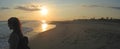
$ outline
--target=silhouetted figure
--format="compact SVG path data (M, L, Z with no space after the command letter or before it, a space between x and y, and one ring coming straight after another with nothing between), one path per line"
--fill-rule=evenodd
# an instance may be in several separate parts
M24 36L23 35L21 29L21 24L18 18L14 17L11 17L8 21L8 25L11 30L13 30L13 31L10 36L8 41L10 48L11 49L30 49L28 46L28 38Z

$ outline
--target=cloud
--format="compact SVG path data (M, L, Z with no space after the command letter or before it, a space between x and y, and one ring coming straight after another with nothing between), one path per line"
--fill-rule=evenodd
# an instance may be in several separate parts
M5 10L10 9L9 7L0 7L1 10Z
M107 7L110 8L120 10L120 7Z
M107 6L95 5L83 5L80 7L88 7L93 8L97 7L106 8L110 8L118 10L120 10L120 9L119 5L118 7L111 6Z
M26 11L39 11L41 7L41 5L39 4L23 4L25 5L20 5L13 7L0 7L0 10L5 10L10 9L14 9Z
M103 7L105 6L95 5L82 5L82 7Z
M17 9L27 11L39 11L40 9L40 5L25 5L21 6L17 6L13 9Z
M82 5L82 7L101 7L103 6L95 5Z

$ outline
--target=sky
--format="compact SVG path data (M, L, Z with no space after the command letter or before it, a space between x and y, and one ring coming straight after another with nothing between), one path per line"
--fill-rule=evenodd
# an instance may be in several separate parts
M0 0L0 20L6 20L10 18L11 17L17 17L22 20L41 20L45 19L43 20L53 21L66 20L81 19L87 19L95 17L96 18L107 17L111 17L115 18L120 19L120 0ZM45 6L48 11L48 14L45 16L44 16L40 13L42 5L43 6Z

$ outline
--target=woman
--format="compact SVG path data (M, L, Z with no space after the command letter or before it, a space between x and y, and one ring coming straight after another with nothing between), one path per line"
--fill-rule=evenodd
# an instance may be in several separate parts
M27 45L28 43L28 38L23 36L21 29L21 24L18 18L14 17L11 17L8 21L8 25L11 31L12 30L13 31L10 36L8 41L10 48L11 49L29 49ZM26 44L26 42L27 42L27 43Z

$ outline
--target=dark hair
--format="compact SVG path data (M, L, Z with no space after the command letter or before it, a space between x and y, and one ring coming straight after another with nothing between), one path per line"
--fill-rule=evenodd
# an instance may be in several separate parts
M20 29L21 28L21 24L18 18L14 17L10 17L12 18L8 19L8 25L14 26L13 27L13 29Z
M22 36L21 28L21 24L18 18L14 17L12 17L8 19L8 23L9 27L12 26L13 31L18 31L16 33L21 36Z

